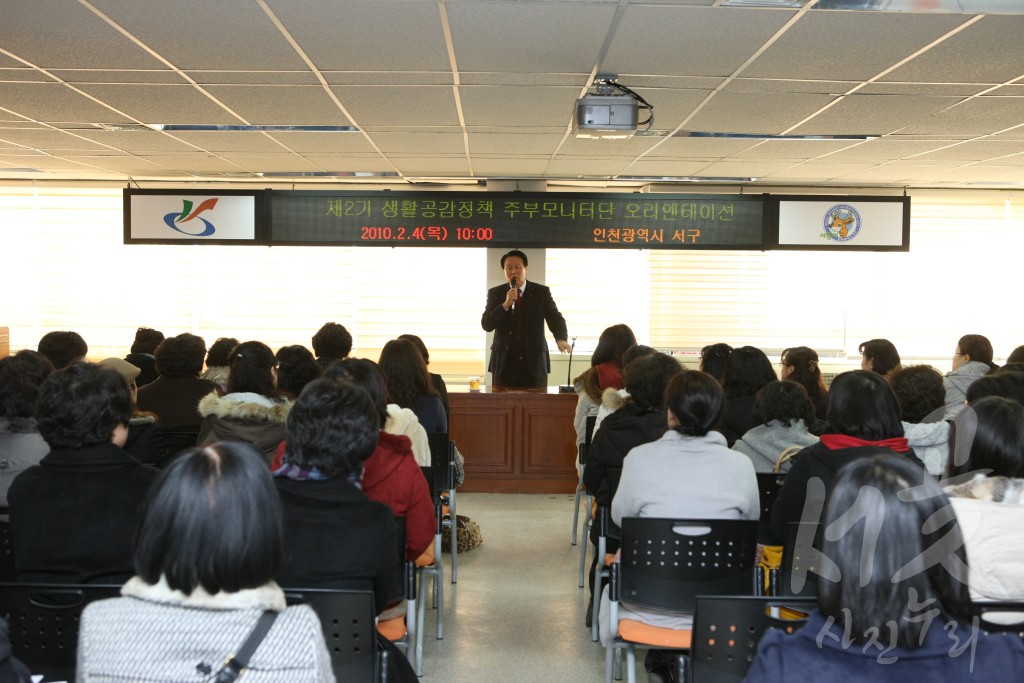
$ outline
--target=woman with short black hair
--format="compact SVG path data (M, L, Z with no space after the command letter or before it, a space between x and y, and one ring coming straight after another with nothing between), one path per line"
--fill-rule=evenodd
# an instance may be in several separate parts
M783 452L795 447L802 448L816 444L819 439L808 431L808 426L815 421L814 408L803 386L794 381L773 381L756 393L753 411L757 425L749 430L733 444L733 449L748 456L757 472L773 472ZM788 471L791 462L787 460L779 465L782 472Z
M159 427L163 430L199 429L202 419L197 409L199 401L204 397L219 390L216 382L199 377L206 352L205 341L200 337L187 332L165 339L157 348L155 354L156 368L159 374L157 379L137 391L137 405L139 410L155 413Z
M229 371L230 352L239 344L237 339L229 337L220 337L210 346L205 359L206 370L202 373L201 378L209 380L218 384L222 390L226 390Z
M819 366L819 358L816 351L806 346L786 348L781 355L781 379L795 382L803 386L814 407L815 418L823 421L827 415L827 396L828 390L822 373ZM809 423L808 427L814 426Z
M222 396L217 392L210 393L199 402L198 411L203 420L196 444L203 445L222 440L233 440L251 443L263 454L269 467L280 442L285 438L285 422L293 403L278 390L276 376L277 360L270 348L258 340L238 344L231 352L227 393Z
M320 377L322 373L321 368L316 363L312 353L305 347L301 345L290 345L282 347L277 351L276 356L278 363L278 386L283 393L293 400L299 396L303 388L310 382Z
M763 351L753 346L743 346L732 351L727 359L724 371L720 381L724 389L727 402L724 410L720 429L730 447L744 434L758 424L752 412L756 393L765 386L778 378L771 362Z
M998 369L998 366L993 363L993 348L991 342L983 335L969 334L961 337L958 342L952 360L952 371L946 374L944 381L946 410L944 418L948 420L954 418L963 408L966 403L966 396L970 386L978 379Z
M41 386L54 370L52 363L43 355L31 350L21 350L14 354L0 359L0 461L6 465L0 469L0 509L5 520L8 504L8 490L15 477L28 468L36 464L51 450L39 432L34 414Z
M962 532L948 501L935 480L907 459L890 454L857 459L839 472L824 511L825 530L821 548L822 559L816 562L818 607L801 629L790 634L770 628L759 643L757 655L744 680L748 683L773 683L793 680L793 672L813 672L812 679L856 683L900 683L904 681L1017 681L1024 666L1024 646L1016 634L986 634L971 623L972 613L966 586L968 573Z
M77 681L114 678L126 681L181 681L218 671L228 656L233 656L265 610L278 613L272 627L250 659L247 667L262 680L285 683L335 681L319 619L309 606L286 607L284 591L274 582L282 552L282 511L268 470L259 454L248 444L225 442L186 451L162 474L145 508L134 549L135 576L122 587L123 597L91 603L83 613L80 630Z
M862 357L861 366L862 370L874 372L888 379L892 373L901 367L901 360L895 345L887 339L872 339L859 344L859 351Z
M159 471L137 461L123 450L132 414L132 398L124 378L113 369L80 361L50 375L41 388L36 408L37 427L51 450L38 464L24 471L12 483L9 492L12 544L20 582L107 583L124 581L132 575L131 540L142 504Z
M911 365L895 371L888 380L897 398L900 409L900 416L908 443L915 451L933 476L941 477L945 471L949 455L948 445L950 429L949 423L943 419L945 395L942 374L934 367L927 365Z
M791 460L792 464L774 505L771 517L771 529L776 545L782 545L786 537L789 522L818 521L826 494L840 469L854 460L880 454L896 453L923 467L904 435L896 397L888 383L881 375L870 371L858 370L839 374L830 387L827 427L819 442L797 453Z
M375 452L379 436L380 419L378 410L365 390L350 383L319 379L309 383L288 416L286 449L282 466L274 471L274 482L281 498L287 534L283 561L278 579L283 586L365 589L374 591L377 611L383 610L391 600L398 563L392 510L382 503L372 501L358 488L364 462Z

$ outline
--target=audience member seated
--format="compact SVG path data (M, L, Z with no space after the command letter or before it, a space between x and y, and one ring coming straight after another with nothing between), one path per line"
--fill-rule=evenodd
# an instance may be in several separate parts
M362 491L371 499L388 505L396 517L405 517L405 558L414 561L428 550L432 551L436 524L436 518L430 490L412 451L410 439L406 436L390 434L380 430L376 449L372 456L364 462L360 483ZM388 419L387 392L383 377L375 363L369 360L349 358L332 364L325 375L325 379L350 383L365 390L373 401L382 425ZM286 442L281 445L272 467L275 471L282 465L287 447Z
M978 379L972 383L967 392L967 400L969 404L987 396L999 396L1015 400L1024 406L1024 372L1018 372L1004 365L1000 370L993 372Z
M138 367L119 358L109 358L99 361L99 365L112 368L120 374L128 385L132 400L132 416L128 426L128 434L123 447L124 451L140 462L160 467L169 454L168 449L161 430L156 426L156 416L152 413L141 411L137 408L137 387L135 381L140 372Z
M84 360L88 352L88 346L84 339L75 331L53 331L44 335L40 340L38 346L38 352L47 358L53 365L55 370L63 369L74 362Z
M617 324L603 330L591 358L591 366L572 381L578 397L574 420L577 445L585 443L586 437L586 417L595 416L601 404L603 392L608 388L617 391L625 388L622 376L623 364L622 358L627 349L636 346L637 342L631 329L626 324Z
M226 391L228 378L230 369L229 364L231 351L239 344L238 339L221 337L217 339L210 347L205 359L206 369L202 374L201 378L214 382L219 385L222 391Z
M604 419L624 405L631 396L625 388L617 389L610 388L602 393L600 406L598 408L591 436L591 440L596 435ZM635 345L630 347L623 353L622 360L623 373L626 366L634 360L644 356L660 354L657 350L647 345ZM586 420L584 418L584 429Z
M317 356L316 361L322 371L334 361L341 360L348 357L351 351L353 341L351 335L343 325L332 322L324 324L312 338L313 351Z
M1024 405L1006 398L989 396L970 403L955 419L952 457L948 476L962 484L946 488L966 542L967 554L971 570L969 584L972 598L976 600L1024 600L1024 566L1020 563L1024 553L1024 464Z
M953 356L952 371L944 377L946 411L944 419L952 419L961 411L966 403L966 394L971 384L981 377L998 368L993 362L993 348L990 341L982 335L969 334L960 338Z
M201 337L187 333L165 339L157 348L155 354L156 368L160 376L151 383L139 389L137 393L138 409L156 414L158 427L165 430L199 429L202 420L197 409L199 401L204 397L218 390L219 385L213 381L199 378L206 352L205 342Z
M624 461L620 484L611 505L611 518L619 527L625 517L648 517L690 519L759 519L760 507L757 481L753 467L747 457L728 448L724 437L715 430L725 408L725 396L722 388L712 376L698 371L686 371L671 380L665 392L668 430L659 440L633 448ZM692 614L657 612L632 605L624 595L620 604L620 616L664 628L683 629L692 627ZM671 680L665 669L671 670L675 657L652 649L645 662L648 672L661 672L665 680ZM605 646L610 633L608 592L606 588L602 596L599 633Z
M378 613L389 604L395 585L398 562L392 509L385 505L371 500L358 487L364 461L374 453L379 439L379 417L377 409L367 392L351 384L321 379L310 383L297 400L288 418L287 446L282 466L274 472L275 482L281 500L286 531L283 562L277 579L285 587L345 588L373 590Z
M270 683L323 683L335 681L319 618L309 606L286 607L284 591L273 581L281 560L283 534L281 508L269 473L259 453L247 444L225 442L187 451L164 472L146 506L134 548L135 575L123 586L121 597L88 604L81 619L78 652L77 681L105 680L163 682L211 680L239 649L263 612L277 613L273 625L252 656L241 680L251 677Z
M215 392L207 395L198 403L198 412L203 419L196 444L203 445L222 440L233 440L251 443L263 454L269 466L278 446L285 437L285 422L293 403L279 392L276 385L276 359L269 347L259 341L249 341L238 345L231 352L227 393L222 396Z
M924 467L908 444L899 417L899 407L892 389L882 375L872 371L859 370L840 374L833 380L829 393L828 426L819 443L805 449L791 458L791 465L772 510L771 529L776 545L782 545L786 537L789 522L819 522L826 494L840 468L855 460L879 454L896 453Z
M7 520L8 491L14 478L29 467L37 464L51 450L39 432L34 415L40 387L53 371L52 363L39 353L28 350L22 350L13 355L0 359L0 519Z
M756 657L745 679L746 683L784 683L798 678L849 683L903 683L907 681L1017 681L1024 666L1024 646L1016 634L985 634L974 625L966 584L968 572L960 528L936 480L905 458L890 454L857 459L839 472L824 512L826 526L817 582L818 610L812 613L805 626L790 635L779 629L770 629L761 640Z
M278 388L289 398L293 400L298 397L305 385L311 381L320 377L322 373L311 352L303 346L299 345L282 346L275 355L278 362L277 373Z
M608 474L609 468L622 468L624 459L635 447L660 439L668 429L665 408L665 389L673 378L683 372L683 368L675 358L666 354L657 353L637 357L624 366L624 383L630 397L623 401L622 407L610 414L604 422L604 427L594 436L588 455L588 464L584 471L584 483L598 506L610 507L614 493ZM618 532L614 529L606 541L606 553L615 553L619 548ZM602 587L595 585L597 563L605 560L595 556L590 571L590 594ZM596 547L599 541L600 529L593 525L590 532L590 539ZM593 616L588 613L588 623Z
M827 388L819 366L819 360L817 352L806 346L785 349L781 355L781 379L793 381L803 386L814 407L814 415L818 420L825 421L827 414ZM808 428L813 430L814 424L808 423Z
M726 343L716 343L704 346L701 350L700 355L699 370L711 375L720 382L722 378L728 359L734 349Z
M1022 345L1017 347L1011 352L1007 358L1007 364L1020 363L1024 363L1024 345Z
M736 441L732 448L750 458L756 472L773 472L778 462L781 472L788 472L791 462L790 458L779 464L780 456L793 447L804 448L818 443L819 439L808 431L808 425L815 420L814 407L803 386L795 382L787 380L770 382L756 394L753 409L754 417L758 424Z
M721 382L726 398L726 405L719 428L730 447L746 432L758 424L753 413L754 396L767 384L778 379L771 362L761 350L751 346L744 346L732 351L727 361Z
M900 409L900 417L908 444L923 462L929 473L939 478L945 473L948 459L949 423L943 419L945 404L945 393L941 373L930 365L914 365L902 368L892 373L889 382L896 396Z
M423 341L419 336L411 334L402 334L397 338L410 341L417 347L425 363L428 367L428 372L432 386L436 389L441 400L447 420L450 417L450 406L448 396L447 388L443 378L440 374L429 372L429 362L430 364L429 352Z
M415 413L420 423L428 433L448 433L448 424L440 397L430 382L428 371L420 353L414 344L407 340L394 339L387 342L381 352L379 366L385 378L388 389L390 402L411 410Z
M123 378L111 368L80 362L52 374L42 386L36 410L37 428L52 450L39 463L23 472L12 483L9 493L12 540L18 579L25 582L107 583L124 581L132 575L131 544L143 503L159 471L132 458L123 449L132 412L131 394Z
M145 327L138 327L129 354L123 359L140 369L140 375L135 379L137 387L145 386L155 380L159 374L155 366L155 350L165 338L164 334L157 330Z
M861 364L861 370L875 372L888 380L892 373L901 367L901 360L895 345L887 339L872 339L859 344L859 351L862 357Z

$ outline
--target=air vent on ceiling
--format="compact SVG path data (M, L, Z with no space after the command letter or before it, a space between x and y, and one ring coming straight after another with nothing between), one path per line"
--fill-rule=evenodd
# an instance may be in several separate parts
M634 137L667 137L671 135L671 131L665 130L638 130L634 135Z

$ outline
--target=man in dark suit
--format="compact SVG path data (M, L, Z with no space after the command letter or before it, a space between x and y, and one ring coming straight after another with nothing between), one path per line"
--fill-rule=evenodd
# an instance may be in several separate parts
M566 323L552 297L549 289L543 285L526 279L528 260L526 254L514 249L502 256L500 261L508 285L495 286L488 291L486 307L481 319L482 328L487 332L494 331L489 368L493 378L492 386L499 389L541 389L546 387L551 364L544 334L545 321L562 353L567 353L569 348Z

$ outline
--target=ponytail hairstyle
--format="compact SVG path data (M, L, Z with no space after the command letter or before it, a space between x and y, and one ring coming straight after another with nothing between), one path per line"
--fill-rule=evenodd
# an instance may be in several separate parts
M725 408L725 395L723 389L711 375L697 371L684 371L670 381L665 391L665 404L670 414L670 421L673 416L676 422L669 427L685 436L702 437L715 428Z
M227 386L227 393L251 392L275 399L280 397L273 371L277 365L277 360L270 348L260 341L248 341L237 345L230 353L229 362L229 376Z
M819 367L819 357L815 350L805 346L786 348L781 355L782 365L793 367L793 374L785 379L798 383L804 387L812 401L827 396L827 389L824 379Z

